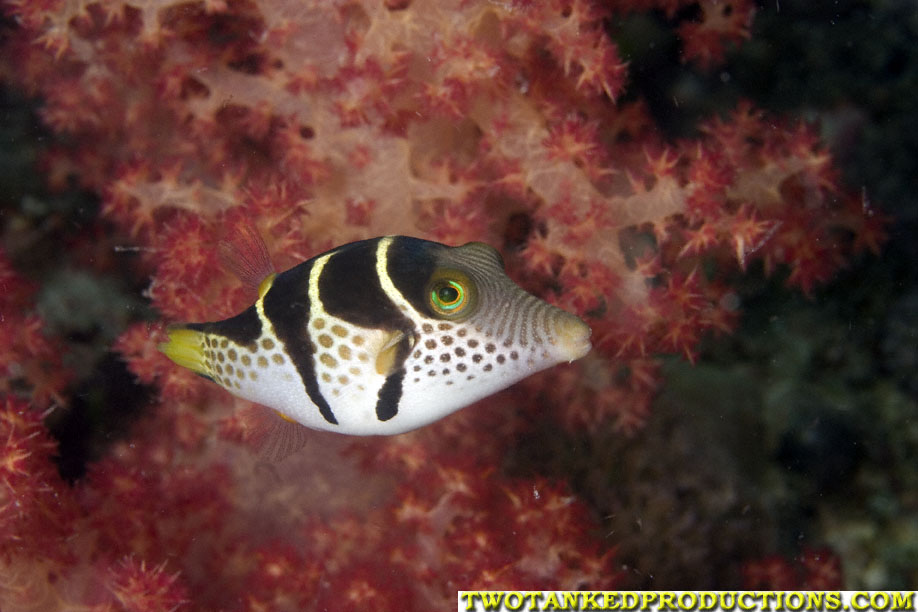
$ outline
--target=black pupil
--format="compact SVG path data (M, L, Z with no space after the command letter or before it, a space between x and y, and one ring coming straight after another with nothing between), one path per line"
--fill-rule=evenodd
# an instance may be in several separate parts
M450 304L458 300L459 296L459 292L454 287L450 286L443 286L438 291L438 297L441 302L445 304Z

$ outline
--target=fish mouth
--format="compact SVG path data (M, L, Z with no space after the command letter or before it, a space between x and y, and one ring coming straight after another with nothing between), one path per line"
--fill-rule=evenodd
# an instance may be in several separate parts
M582 358L592 349L590 338L592 330L584 321L577 317L565 312L563 317L557 323L558 345L561 350L561 356L569 362Z

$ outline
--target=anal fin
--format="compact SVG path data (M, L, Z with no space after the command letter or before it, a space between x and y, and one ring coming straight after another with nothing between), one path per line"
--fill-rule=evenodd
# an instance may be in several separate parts
M259 456L265 460L273 463L277 463L301 450L305 446L310 434L309 429L295 421L277 412L277 417L265 434L263 442L257 450Z
M269 463L278 463L302 449L310 435L310 430L296 421L274 410L258 404L251 404L241 409L228 420L234 423L231 429L235 431L231 438L251 448L259 458Z

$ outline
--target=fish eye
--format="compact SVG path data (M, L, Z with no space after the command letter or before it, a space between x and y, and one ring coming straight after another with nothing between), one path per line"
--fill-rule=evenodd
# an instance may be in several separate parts
M459 319L464 318L472 314L476 296L475 288L471 280L462 272L455 270L442 270L437 272L430 281L426 292L428 304L433 314L450 319Z
M431 303L435 309L445 314L449 314L454 313L462 309L466 302L466 292L464 286L459 282L455 280L442 279L433 286L430 293Z

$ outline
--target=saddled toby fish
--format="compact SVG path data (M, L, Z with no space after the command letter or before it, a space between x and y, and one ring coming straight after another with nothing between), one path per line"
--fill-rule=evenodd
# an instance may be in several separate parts
M185 324L171 328L161 350L174 362L208 378L237 396L265 405L289 419L312 428L356 435L396 434L424 426L543 369L580 358L590 350L590 329L582 320L525 292L505 275L501 257L495 249L481 242L455 247L405 236L388 236L346 244L308 260L284 272L268 275L260 285L257 302L237 316L217 322Z

